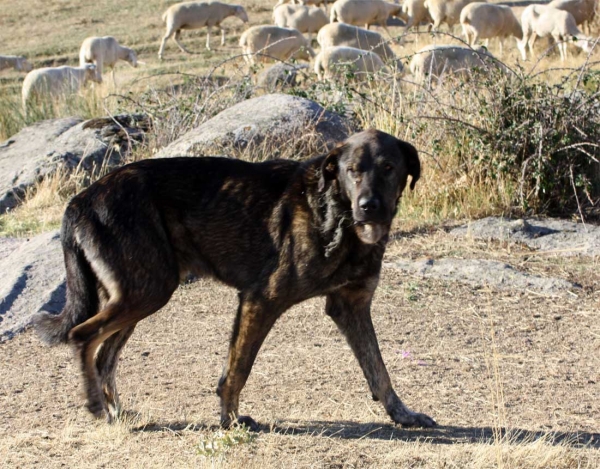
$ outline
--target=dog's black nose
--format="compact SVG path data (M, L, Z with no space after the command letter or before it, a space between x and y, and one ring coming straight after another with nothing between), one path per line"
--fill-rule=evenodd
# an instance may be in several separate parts
M380 203L378 199L374 197L361 197L358 202L361 209L362 210L366 212L371 211L373 212L378 210L380 206Z

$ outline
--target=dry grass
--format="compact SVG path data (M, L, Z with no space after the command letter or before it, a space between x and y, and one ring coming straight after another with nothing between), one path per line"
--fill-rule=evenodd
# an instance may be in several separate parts
M434 146L427 129L419 135L415 118L400 120L403 115L423 116L411 102L419 91L405 83L392 90L370 83L365 94L371 103L356 93L344 101L326 89L315 88L315 97L334 108L340 104L364 126L375 126L415 142L422 153L424 172L416 191L405 196L397 227L402 229L386 257L452 257L500 259L537 275L556 275L584 285L577 297L551 297L522 292L500 292L405 276L386 268L373 308L381 348L397 391L409 406L434 416L441 425L435 430L405 430L391 425L380 404L371 401L362 374L343 338L324 314L321 300L307 301L283 317L269 336L242 396L241 410L260 420L264 429L254 438L242 429L224 433L218 429L218 400L214 391L224 361L236 299L233 291L205 280L180 289L164 310L141 323L122 356L118 380L127 416L113 426L91 421L78 398L79 374L69 348L44 349L30 331L0 345L3 363L0 395L0 467L224 467L523 468L599 468L600 331L597 319L600 283L598 259L552 259L513 245L469 240L458 243L441 231L423 227L481 215L515 213L516 182L507 178L493 181L461 176L457 154ZM27 54L36 66L76 62L79 44L85 36L110 34L136 49L147 66L134 69L119 64L116 89L105 85L70 103L62 103L30 119L77 114L89 117L116 111L144 111L155 117L156 133L134 159L146 157L226 107L248 96L239 59L212 69L238 52L237 41L244 27L236 19L228 20L228 45L204 52L205 31L185 33L183 41L198 54L185 56L170 41L162 64L156 56L163 29L160 16L171 2L149 0L74 2L33 0L25 4L0 0L2 54ZM57 227L65 200L83 186L76 176L57 175L30 192L21 208L0 218L0 235L26 236ZM0 77L0 140L29 123L20 110L20 75L9 71ZM264 0L246 1L252 25L269 22L272 5ZM425 33L393 49L406 59L433 39ZM543 71L558 65L556 55L523 64L527 72ZM238 157L260 159L276 150L265 146ZM567 71L542 72L541 79L557 84ZM505 46L504 62L518 65L517 48ZM122 4L136 18L132 21L113 20ZM561 67L578 68L586 58L573 54ZM196 79L213 71L214 82ZM451 42L449 36L437 36L437 43Z
M36 66L67 63L76 65L79 44L85 36L111 34L138 51L139 58L148 65L133 69L123 62L117 66L117 88L107 82L84 94L24 116L20 103L20 74L13 72L3 73L0 83L0 139L8 137L24 126L42 118L76 115L94 117L109 113L146 112L154 118L155 131L145 154L138 153L137 157L148 157L191 128L195 127L236 102L261 93L249 82L242 58L227 59L239 55L238 39L245 26L235 18L227 19L228 38L226 46L220 46L216 37L214 51L204 50L205 30L184 32L183 40L196 54L182 54L170 40L164 62L158 60L157 51L164 28L160 16L171 2L130 0L124 4L113 0L90 3L66 4L62 2L35 1L28 4L30 21L22 23L23 9L22 4L0 0L3 22L7 26L2 34L3 53L26 54ZM311 76L296 93L317 100L334 110L348 113L354 117L359 127L377 127L411 141L420 149L423 160L424 174L417 193L408 196L407 212L416 224L433 225L449 219L474 218L494 214L517 214L529 209L545 210L545 204L531 205L519 192L522 188L513 176L479 177L476 159L478 150L465 145L473 140L466 130L447 125L455 119L478 125L476 98L495 88L497 83L476 83L460 90L459 95L448 100L444 89L427 92L409 83L410 79L392 80L389 85L377 80L358 90L344 83L334 83L334 90L315 82ZM539 59L521 63L515 44L508 41L502 60L508 65L543 82L560 83L562 78L586 62L586 56L572 51L567 63L558 63L557 54L541 55L547 47L544 41L538 41ZM457 43L461 40L446 34L410 33L401 45L392 44L394 51L407 62L415 51L430 43ZM283 153L280 148L271 148L268 144L232 156L256 160L277 156L299 155L305 157L311 154L315 146L305 145L305 153L292 144ZM251 25L270 22L272 4L265 0L255 0L244 3L249 13ZM21 235L32 230L21 230L18 225L30 225L28 213L35 209L14 212L12 220L1 221L6 235ZM135 21L120 20L122 10L135 16ZM598 89L598 79L593 79L588 86L592 92ZM498 52L498 43L492 39L489 47L492 52ZM401 34L401 27L391 27L393 34ZM489 148L481 148L480 154L490 154ZM583 194L580 203L591 205ZM491 103L499 97L490 91ZM466 154L461 153L461 148L469 148ZM593 65L587 69L593 72L597 67ZM22 212L24 221L18 220Z
M236 301L236 292L206 280L181 288L164 310L142 322L124 351L118 375L122 399L129 415L116 425L93 422L82 407L78 369L69 348L44 348L30 331L0 346L3 359L3 379L0 383L0 465L7 467L169 467L227 467L520 468L596 468L600 463L599 343L600 331L595 312L598 302L598 260L582 258L576 264L555 258L533 258L523 268L549 275L562 268L572 272L585 289L576 297L539 296L525 292L501 292L406 276L386 267L372 310L381 348L397 391L409 406L434 416L441 426L432 430L404 429L391 425L381 405L371 400L364 378L345 341L324 313L322 300L307 301L282 317L266 341L241 398L241 410L262 422L262 431L254 438L243 431L227 435L218 430L218 399L214 392L225 358ZM501 258L518 266L522 253L503 244L464 240L460 244L441 231L402 237L390 244L388 257L419 257L424 252L461 257ZM210 455L206 447L218 448Z

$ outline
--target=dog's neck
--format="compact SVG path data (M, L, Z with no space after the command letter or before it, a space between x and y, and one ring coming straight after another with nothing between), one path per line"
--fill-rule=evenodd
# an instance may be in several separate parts
M337 181L333 181L325 191L321 195L318 202L319 206L318 212L321 216L320 233L326 241L325 250L325 257L329 257L335 253L342 243L347 231L351 228L353 222L350 205L342 199Z

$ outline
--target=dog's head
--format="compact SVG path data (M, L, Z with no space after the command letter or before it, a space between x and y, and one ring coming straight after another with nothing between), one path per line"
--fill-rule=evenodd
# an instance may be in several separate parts
M410 188L413 189L420 176L420 164L417 151L412 145L383 132L372 129L355 134L329 153L322 164L319 191L324 192L330 184L337 184L341 198L351 206L355 232L360 240L367 244L377 243L388 234L400 198L410 175L411 179Z

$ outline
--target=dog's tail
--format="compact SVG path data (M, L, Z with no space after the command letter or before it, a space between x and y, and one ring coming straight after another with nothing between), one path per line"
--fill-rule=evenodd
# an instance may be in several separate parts
M33 322L36 332L42 341L49 345L55 345L61 343L67 343L69 331L75 326L83 322L97 313L99 304L97 285L97 279L81 248L75 239L72 213L68 208L63 220L61 232L61 238L64 254L66 270L67 296L65 306L59 315L41 311L34 317Z

